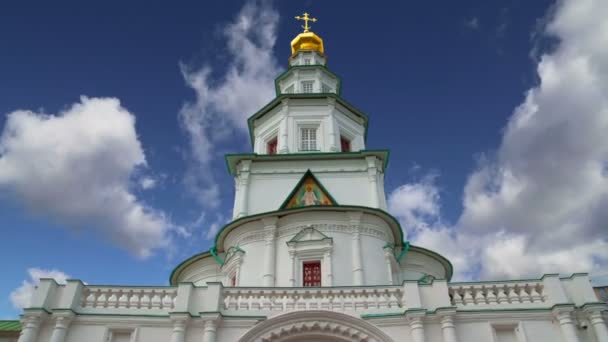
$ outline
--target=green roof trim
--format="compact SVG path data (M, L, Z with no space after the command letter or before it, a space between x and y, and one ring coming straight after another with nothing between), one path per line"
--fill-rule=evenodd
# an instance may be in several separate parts
M395 241L400 241L395 247L408 248L409 252L414 252L424 254L438 260L443 265L447 272L446 278L449 281L453 275L453 266L449 260L438 253L427 249L409 244L409 242L404 240L403 231L398 221L395 217L381 209L363 206L345 205L339 205L337 206L312 206L279 210L255 214L239 218L223 226L217 233L214 241L214 245L209 251L197 254L183 261L172 271L169 281L172 286L178 285L177 279L184 268L197 261L208 257L212 257L221 265L223 262L216 253L223 251L223 247L220 243L220 238L222 238L232 229L239 226L244 223L269 216L282 216L297 213L311 211L329 211L344 210L351 211L355 210L377 215L384 219L394 227Z
M302 93L298 94L281 94L267 104L247 119L248 124L251 146L254 147L254 143L253 124L255 120L259 119L281 103L285 99L304 99L327 98L333 98L340 104L348 109L362 119L364 128L364 139L367 140L368 122L368 117L366 114L349 103L337 94L329 93Z
M291 66L277 77L276 77L274 81L275 87L275 93L278 97L281 93L278 84L281 80L285 78L295 69L315 69L319 68L328 73L337 79L337 94L341 96L342 78L336 74L324 65L320 64L313 64L309 65L299 65Z
M0 320L0 332L17 332L21 331L22 327L20 321L16 320Z
M275 154L240 153L236 154L226 154L225 157L226 166L230 174L235 176L237 172L237 165L242 160L247 160L263 162L285 161L286 160L292 161L297 160L325 160L348 159L354 159L363 158L369 156L374 156L382 160L384 170L388 167L390 152L388 149L379 149L377 150L365 150L350 152L307 152L297 153Z
M301 187L307 178L312 178L316 183L319 187L331 201L335 207L340 204L333 198L330 193L314 175L309 168L301 178L299 182L295 186L284 201L279 208L281 210L285 210L289 202L295 195Z

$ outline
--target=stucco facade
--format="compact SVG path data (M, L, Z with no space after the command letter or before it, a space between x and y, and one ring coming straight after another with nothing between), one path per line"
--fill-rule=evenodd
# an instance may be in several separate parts
M389 156L388 150L366 150L367 116L340 97L340 79L327 69L322 39L310 32L305 32L293 41L289 69L276 80L277 97L249 119L253 153L226 156L227 167L235 180L234 218L219 231L210 250L193 256L177 266L170 276L169 286L84 285L80 280L68 280L64 286L44 278L34 293L30 307L23 311L20 342L141 342L317 341L418 342L519 341L608 342L606 303L598 302L586 273L566 277L550 274L534 279L459 283L451 281L453 270L450 261L437 253L405 241L398 221L387 212L384 178Z

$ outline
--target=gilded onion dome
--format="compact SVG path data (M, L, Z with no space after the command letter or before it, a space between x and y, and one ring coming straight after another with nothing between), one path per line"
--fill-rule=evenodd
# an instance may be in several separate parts
M314 33L310 31L309 21L314 22L318 20L315 18L311 18L308 13L304 13L303 16L296 16L295 19L304 21L304 25L301 27L305 30L297 36L292 40L291 45L292 56L296 54L299 51L303 50L312 51L316 51L323 55L324 55L324 51L323 40L319 36Z

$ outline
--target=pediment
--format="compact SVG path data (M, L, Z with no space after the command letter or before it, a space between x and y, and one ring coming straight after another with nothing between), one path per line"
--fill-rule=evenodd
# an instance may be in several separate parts
M297 184L279 209L284 209L297 208L309 206L330 206L337 205L337 203L329 193L310 171L309 169Z
M305 242L313 241L332 240L331 238L312 227L308 227L303 229L294 236L288 243L292 243Z

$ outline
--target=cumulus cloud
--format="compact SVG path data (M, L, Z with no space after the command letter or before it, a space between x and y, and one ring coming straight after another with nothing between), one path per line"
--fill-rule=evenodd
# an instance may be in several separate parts
M481 277L495 278L529 276L550 272L570 273L583 271L600 272L608 267L608 237L605 230L608 225L608 110L608 20L608 3L602 0L559 1L545 24L544 34L560 41L554 49L542 55L537 65L538 85L529 90L523 103L516 108L506 127L495 157L480 163L478 169L470 175L464 189L463 212L455 227L433 227L432 233L420 236L421 242L445 248L457 244L460 240L469 242L464 246L477 249L461 253L461 257L467 259L467 271L476 270Z
M65 284L67 279L69 279L71 276L61 271L53 269L49 270L37 268L30 268L27 270L29 277L29 279L24 280L20 286L10 293L9 297L13 306L17 309L22 309L30 306L30 301L33 293L41 278L51 278L60 284Z
M24 204L31 212L49 218L73 229L93 229L99 235L140 257L146 257L155 249L169 246L172 225L162 212L147 206L130 191L131 178L138 168L146 167L146 159L135 129L135 117L114 98L92 98L82 97L80 101L56 115L20 110L8 114L6 123L0 138L0 191L7 192Z
M439 191L434 182L436 175L429 175L419 182L405 184L397 188L390 193L388 200L389 211L395 214L400 220L402 226L408 234L415 234L421 230L437 225L440 218L440 198Z
M187 85L194 90L196 97L195 101L185 103L181 109L178 116L181 126L189 138L191 164L185 178L186 185L206 210L218 207L220 190L214 178L211 163L217 156L214 152L217 144L237 135L245 136L247 132L246 119L274 97L273 81L279 70L278 64L273 54L279 16L277 11L271 7L269 1L248 1L235 18L221 32L225 39L227 52L223 73L206 64L199 68L181 64L181 70Z

